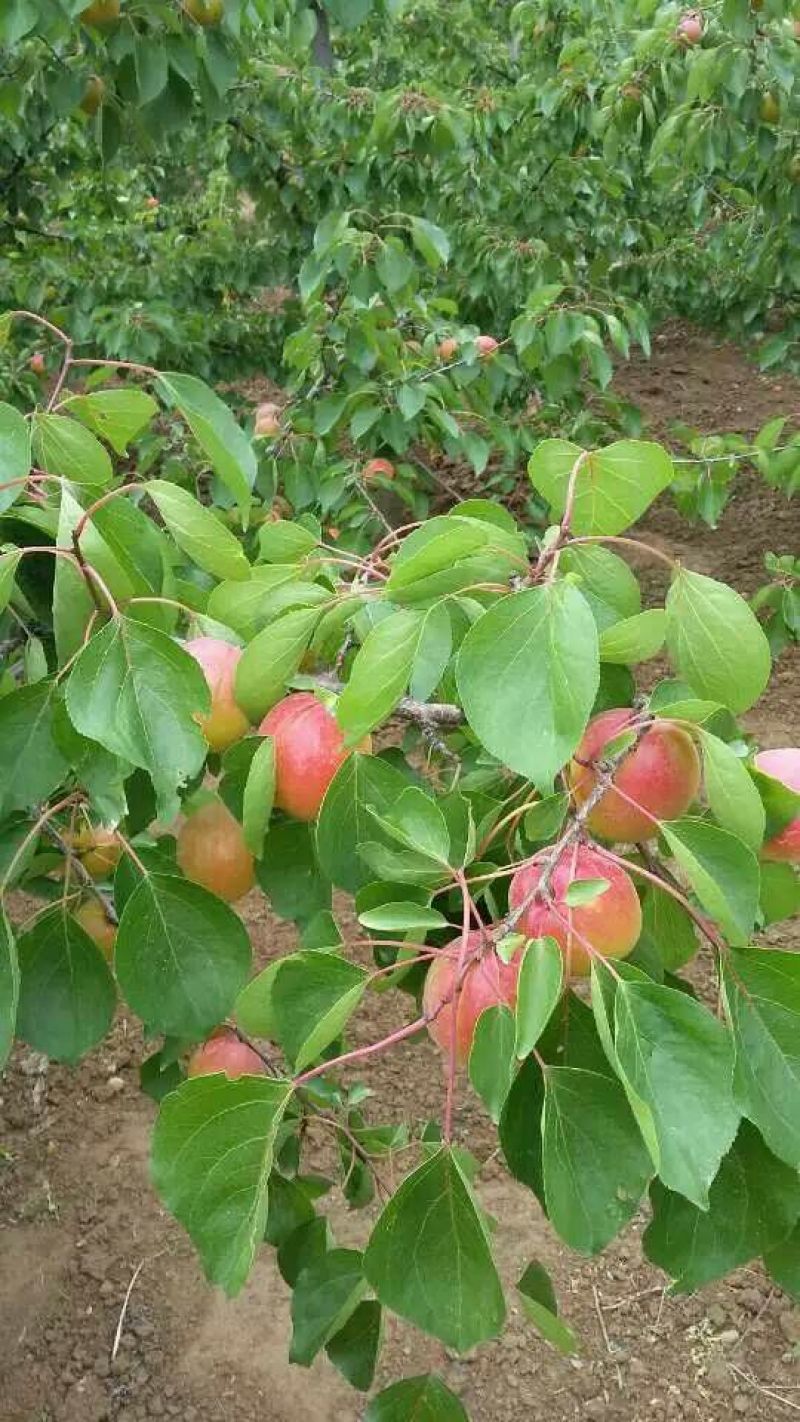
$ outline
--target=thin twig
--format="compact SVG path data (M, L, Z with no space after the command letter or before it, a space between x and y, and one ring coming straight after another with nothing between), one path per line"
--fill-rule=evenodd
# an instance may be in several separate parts
M465 717L461 708L454 704L440 703L425 703L405 696L394 709L392 714L402 718L433 726L455 727L464 723ZM321 688L341 695L345 685L334 674L321 674L314 677L316 684Z
M111 1362L115 1361L119 1349L126 1313L133 1288L145 1264L146 1259L142 1258L134 1271L125 1294L117 1325L111 1353Z

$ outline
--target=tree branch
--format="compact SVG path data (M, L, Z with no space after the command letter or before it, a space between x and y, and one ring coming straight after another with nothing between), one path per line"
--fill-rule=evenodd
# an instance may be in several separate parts
M424 703L409 697L403 697L395 708L393 714L429 727L456 727L465 723L465 717L460 707L453 704L441 703ZM343 683L333 674L322 674L315 677L316 684L322 689L340 694L345 688Z

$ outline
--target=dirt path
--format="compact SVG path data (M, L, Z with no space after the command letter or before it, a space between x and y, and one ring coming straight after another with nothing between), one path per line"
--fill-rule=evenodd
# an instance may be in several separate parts
M230 1302L207 1286L182 1231L162 1212L147 1180L147 1152L153 1107L138 1091L139 1036L121 1019L111 1040L73 1072L51 1066L21 1046L0 1085L0 1422L141 1422L152 1417L206 1422L357 1422L364 1404L324 1362L304 1372L286 1362L290 1326L287 1291L265 1250L242 1297ZM576 1417L614 1422L718 1422L733 1417L789 1419L800 1406L800 1313L755 1269L741 1270L726 1283L689 1298L668 1298L659 1272L640 1263L640 1220L598 1260L584 1262L559 1247L532 1197L493 1163L482 1172L482 1203L498 1219L497 1244L503 1273L511 1281L537 1255L554 1275L564 1314L581 1334L581 1357L564 1362L538 1341L511 1303L510 1325L501 1340L460 1361L405 1327L390 1324L383 1368L384 1379L434 1366L463 1398L473 1422L563 1422ZM644 406L662 432L665 411L703 429L753 429L772 414L800 408L800 388L786 379L759 377L732 348L716 350L706 338L677 330L656 341L653 363L626 366L618 386ZM687 526L665 502L646 519L648 536L679 553L692 568L724 577L747 593L760 584L763 552L797 550L798 512L758 482L742 480L717 532ZM432 1048L403 1048L374 1066L369 1079L396 1113L438 1114L441 1068ZM797 657L782 660L764 704L748 719L765 744L800 743ZM247 915L257 952L264 959L291 949L294 935L257 904ZM458 1130L480 1156L491 1150L491 1136L479 1105L465 1092ZM375 1212L352 1215L334 1198L330 1216L340 1243L361 1242ZM378 998L356 1031L365 1040L396 1022L398 1003ZM127 1288L138 1266L114 1359L114 1341ZM800 944L797 924L781 932L781 942Z

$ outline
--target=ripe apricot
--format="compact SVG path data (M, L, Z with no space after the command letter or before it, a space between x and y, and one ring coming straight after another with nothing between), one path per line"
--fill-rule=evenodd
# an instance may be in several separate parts
M481 357L487 357L492 355L498 350L498 342L492 335L480 334L475 340L475 347Z
M362 476L365 482L368 482L379 476L389 480L395 479L395 467L389 460L382 458L375 458L367 462L364 467Z
M187 1063L187 1073L189 1077L222 1072L232 1080L245 1075L260 1075L265 1073L265 1065L256 1052L229 1028L219 1028L206 1041L194 1050Z
M443 361L450 361L457 355L459 348L459 343L455 337L446 337L438 344L438 352L439 358Z
M632 951L640 935L642 920L640 903L632 881L627 872L597 846L581 845L564 849L549 882L550 900L533 898L520 919L518 929L530 937L552 936L559 944L565 956L565 969L568 976L586 976L590 972L592 951L607 958L624 958ZM520 868L511 880L509 895L510 908L518 908L539 885L550 850L545 849ZM570 884L582 880L607 880L608 888L587 903L572 908L565 899Z
M678 22L677 33L679 41L686 47L691 47L699 43L703 35L703 26L702 17L699 11L693 10L685 13Z
M44 356L41 352L34 352L29 359L29 367L34 374L38 376L44 375L46 371Z
M340 766L350 753L335 717L312 693L302 692L288 695L271 709L259 727L259 733L273 737L275 748L275 804L298 820L311 821L316 818L328 787ZM371 751L371 741L368 736L357 749L367 752Z
M460 1066L468 1060L477 1021L482 1012L493 1006L504 1004L513 1010L516 1002L519 967L519 954L507 964L479 931L471 931L468 937L467 954L474 956L461 981L456 1010L456 1059ZM423 1012L429 1017L428 1030L434 1041L449 1056L451 1046L453 1013L461 943L459 938L442 949L429 968L423 990Z
M112 960L117 930L115 926L106 915L102 905L98 900L92 898L84 901L74 912L75 918L109 961Z
M273 438L280 434L281 430L280 407L271 402L264 402L257 407L254 420L254 435L263 438Z
M756 768L778 781L800 795L800 748L781 748L759 752L754 758ZM761 857L766 860L786 862L800 865L800 814L789 822L779 833L768 840L761 851Z
M668 721L657 720L646 732L636 748L622 763L614 776L613 787L606 791L587 817L587 825L591 833L607 839L631 842L651 838L657 833L657 821L674 819L685 813L698 793L701 774L700 759L689 732ZM627 707L602 712L589 723L568 772L573 797L579 807L594 789L597 779L596 771L579 762L602 760L604 747L636 722L636 713Z
M186 642L186 648L202 667L211 693L211 712L207 715L199 715L197 719L211 749L219 753L243 737L249 727L248 718L235 701L234 688L236 668L241 655L241 649L218 638L210 637L199 637Z
M177 836L177 863L186 877L228 902L236 902L252 888L255 876L253 858L245 842L242 827L220 800L215 799L206 803L186 819Z

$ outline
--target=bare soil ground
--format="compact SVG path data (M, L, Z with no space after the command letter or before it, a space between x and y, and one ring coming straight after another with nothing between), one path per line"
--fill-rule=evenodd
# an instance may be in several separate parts
M288 1365L289 1296L266 1250L240 1298L230 1302L206 1285L183 1231L163 1213L147 1179L148 1138L155 1108L138 1092L139 1035L121 1015L111 1038L75 1071L50 1066L24 1046L18 1048L0 1085L0 1422L143 1422L154 1417L199 1422L357 1422L365 1406L324 1361L305 1371ZM602 1419L606 1422L721 1422L734 1417L787 1419L800 1410L800 1313L755 1266L693 1297L669 1297L659 1272L640 1261L641 1219L598 1260L584 1261L563 1251L542 1218L535 1200L491 1159L481 1174L482 1203L498 1221L497 1244L502 1269L510 1283L534 1255L553 1273L564 1314L581 1335L580 1357L564 1361L538 1340L511 1302L510 1323L502 1339L461 1360L401 1325L389 1326L381 1381L435 1367L462 1397L473 1422ZM753 430L772 414L800 410L800 385L757 375L737 351L675 326L657 340L652 363L632 363L619 374L618 387L642 405L660 433L675 416L703 430ZM646 520L647 537L680 554L691 568L723 577L748 593L761 583L763 552L798 550L797 510L759 482L743 477L717 531L686 525L665 500ZM440 1064L431 1047L403 1047L371 1068L368 1079L396 1115L437 1115L441 1101ZM765 745L800 744L797 657L779 663L771 690L748 721ZM244 909L260 961L292 949L293 933L255 900ZM492 1151L492 1133L480 1106L465 1089L458 1118L459 1134L482 1158ZM341 1243L361 1242L375 1211L355 1215L336 1197L329 1210ZM396 1023L400 1004L380 997L357 1024L356 1038L365 1041ZM800 947L796 923L770 933L770 941Z

